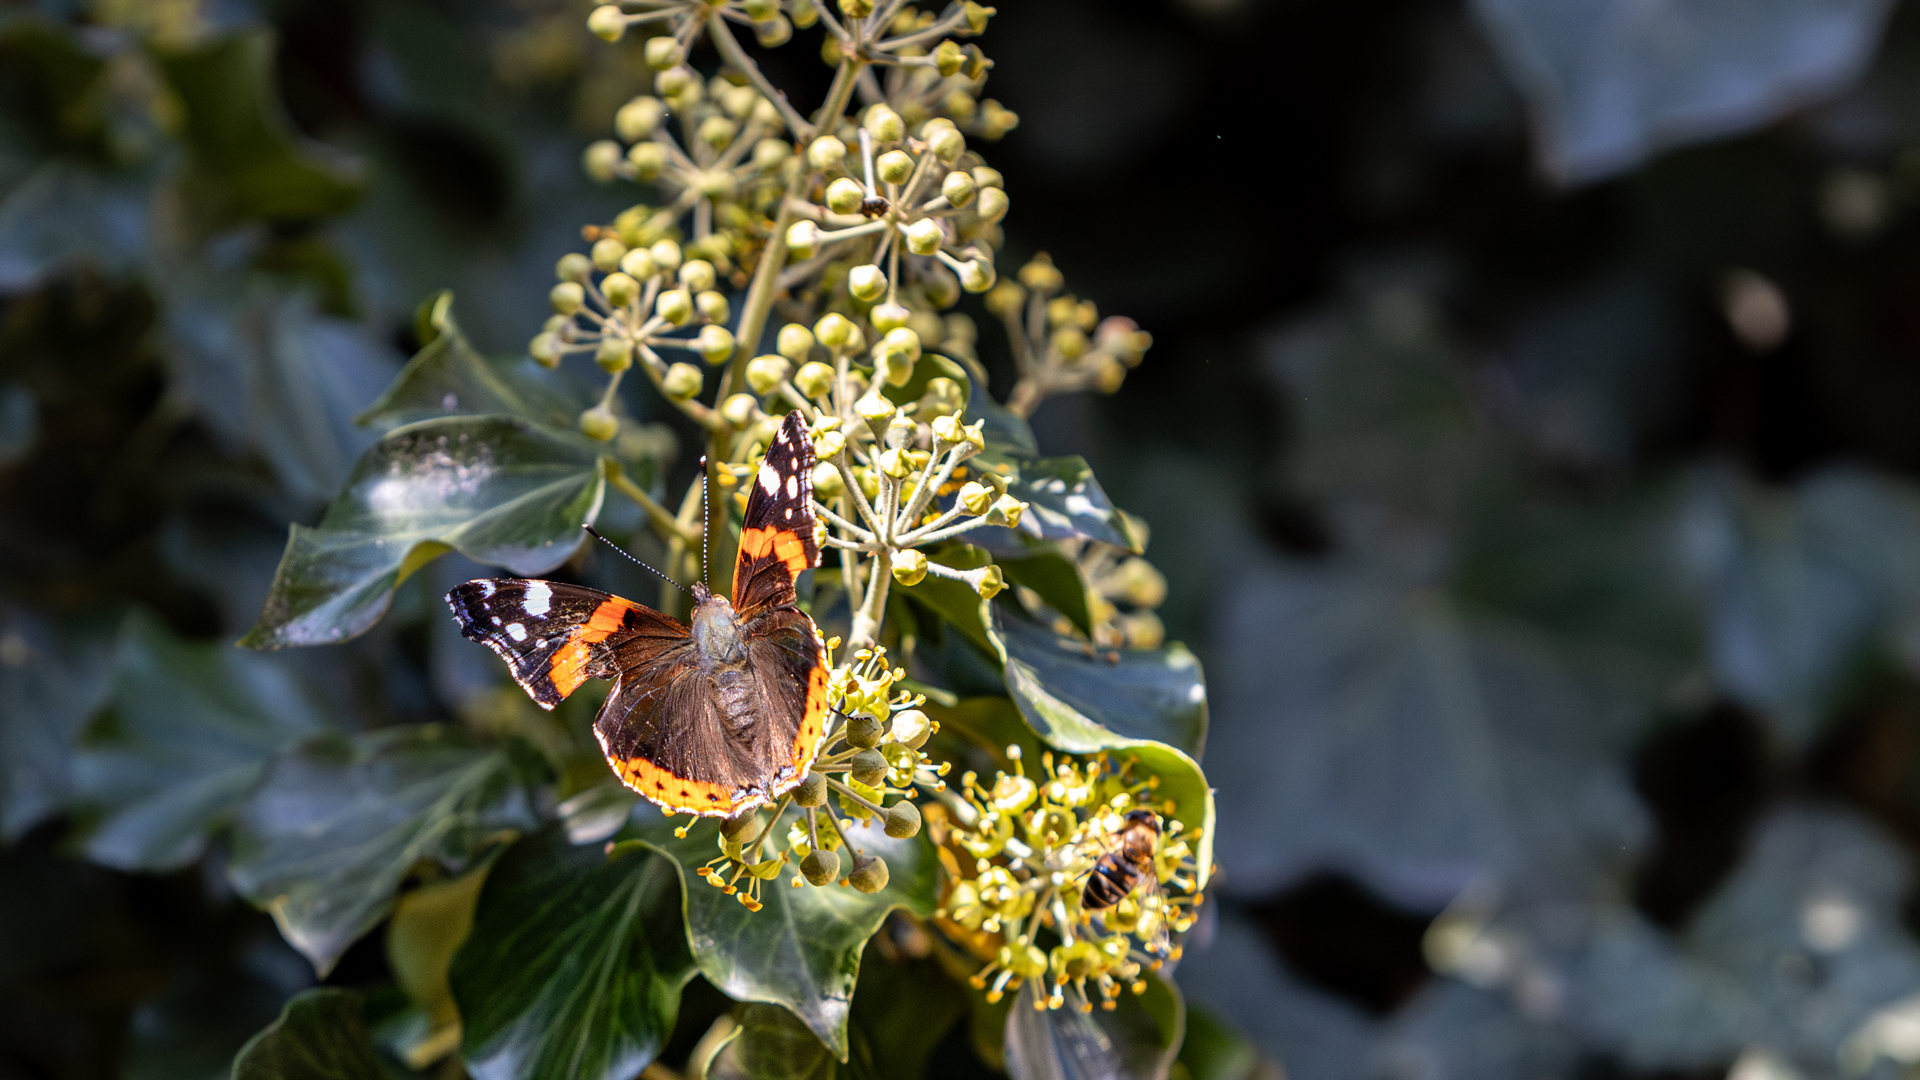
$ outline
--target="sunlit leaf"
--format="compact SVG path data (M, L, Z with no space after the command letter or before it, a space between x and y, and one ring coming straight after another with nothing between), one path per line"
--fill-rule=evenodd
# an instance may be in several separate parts
M1015 557L1003 553L995 560L1001 568L1007 582L1031 589L1051 607L1065 617L1084 634L1091 635L1092 629L1087 585L1075 564L1057 551L1040 546L1025 557Z
M389 433L362 458L340 495L317 527L295 526L259 622L241 643L256 649L335 642L363 633L384 612L397 583L448 548L523 576L545 572L565 561L583 540L582 525L595 520L604 492L604 479L595 445L505 417L460 417L411 424Z
M999 660L1004 650L995 637L990 616L991 604L965 582L930 574L914 585L901 587L901 593L926 606L985 653ZM975 569L992 561L991 556L977 548L962 544L949 547L931 556L931 560L956 569Z
M396 984L408 997L421 1018L421 1037L404 1048L401 1056L412 1066L423 1067L458 1049L462 1030L461 1015L451 991L449 971L454 956L471 931L480 893L494 862L486 860L462 874L421 885L400 895L386 928L386 956Z
M301 993L288 1003L278 1019L253 1038L240 1052L233 1063L232 1080L396 1080L403 1073L382 1060L373 1044L365 1017L362 996L357 992L333 988L318 988Z
M269 757L322 730L325 720L310 696L283 664L221 644L194 645L181 642L150 616L135 614L124 624L114 659L108 715L84 743L75 763L76 795L101 818L84 843L89 858L127 870L170 870L200 857L209 836L249 796L265 772Z
M990 471L1006 479L1009 494L1029 504L1019 523L1017 531L1046 541L1083 536L1132 551L1139 547L1118 509L1113 506L1084 458L1078 456L1043 458L990 448L969 461L969 467L983 473Z
M239 812L229 876L240 894L271 911L287 939L325 973L351 943L391 911L395 891L416 861L435 858L459 867L474 850L506 830L530 827L532 818L505 752L478 748L454 731L431 725L383 730L353 740L323 739L276 760L256 795Z
M1122 648L1110 649L1059 634L1020 618L1004 616L996 607L994 625L1006 647L1008 688L1035 729L1052 745L1075 752L1090 752L1112 744L1112 739L1151 740L1169 744L1196 758L1204 751L1207 727L1206 683L1198 660L1181 643L1150 650Z
M695 971L683 928L678 877L668 857L632 850L609 859L600 845L573 846L559 830L551 830L516 842L493 866L468 940L454 960L451 983L465 1024L466 1067L479 1080L529 1080L560 1075L588 1080L620 1080L635 1075L652 1060L673 1030L681 988Z
M506 415L564 430L572 428L581 410L591 404L583 395L574 394L523 356L504 361L485 358L470 344L451 314L451 294L443 293L426 308L433 335L381 395L356 418L358 423L392 425L452 415Z
M737 1033L716 1058L708 1074L718 1080L836 1080L840 1075L865 1075L864 1061L846 1068L806 1025L786 1009L776 1005L750 1003L740 1010Z
M1165 1080L1179 1048L1184 1026L1184 1007L1177 989L1157 976L1146 976L1144 994L1123 994L1115 1011L1098 1009L1086 1014L1076 1008L1036 1009L1036 981L1026 981L1006 1019L1005 1042L1006 1071L1013 1080Z

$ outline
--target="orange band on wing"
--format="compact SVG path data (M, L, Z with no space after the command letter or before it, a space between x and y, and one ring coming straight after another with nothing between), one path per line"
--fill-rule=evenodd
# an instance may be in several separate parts
M588 621L574 630L570 640L554 654L549 662L548 676L559 696L565 699L586 680L586 667L591 656L590 646L604 641L623 626L628 611L640 610L636 604L618 597L612 597L597 606Z
M565 699L585 681L584 669L589 657L589 648L576 636L552 656L548 673L549 678L560 697Z
M795 577L812 567L799 536L793 531L770 528L744 530L741 537L740 549L744 555L759 558L770 553L781 560Z
M643 758L618 758L608 753L608 761L625 784L640 795L667 809L705 816L729 817L748 806L765 802L765 798L753 798L736 805L731 791L717 784L680 777Z
M829 674L823 658L810 671L805 708L792 754L795 765L795 784L805 778L816 755L824 732L825 719L829 710Z

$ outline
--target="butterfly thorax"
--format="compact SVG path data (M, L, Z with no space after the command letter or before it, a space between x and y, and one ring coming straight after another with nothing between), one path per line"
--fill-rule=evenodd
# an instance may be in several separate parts
M745 640L740 622L730 602L725 598L700 590L696 595L697 601L692 617L691 635L704 666L710 669L743 664L746 659Z

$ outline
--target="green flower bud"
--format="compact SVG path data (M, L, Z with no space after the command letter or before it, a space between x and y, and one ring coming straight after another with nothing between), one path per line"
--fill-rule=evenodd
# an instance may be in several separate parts
M798 259L810 258L816 253L819 241L819 230L813 221L803 219L795 222L790 226L786 234L786 243L791 257Z
M604 272L616 269L627 250L626 245L616 237L603 237L594 243L591 249L591 261L595 268Z
M826 171L841 168L847 152L847 146L839 139L831 135L824 135L814 140L809 146L806 154L808 163L814 171Z
M532 339L529 345L529 355L544 367L553 368L558 365L562 357L562 343L557 334L550 332L543 332Z
M584 302L585 291L578 282L566 281L555 285L550 291L549 298L551 307L561 315L572 315L580 310Z
M656 299L655 313L673 326L682 326L691 321L694 313L691 295L684 289L663 290Z
M997 276L991 263L983 259L976 258L963 264L959 277L962 288L971 293L982 293L994 286Z
M961 294L961 286L957 277L943 264L935 262L923 274L921 283L927 299L938 308L943 309L953 306L958 300Z
M610 4L597 7L590 13L587 23L590 32L609 42L618 41L624 34L627 24L626 17L617 5Z
M604 370L610 373L616 373L628 369L632 362L633 345L629 338L609 336L601 340L596 350L595 361Z
M736 346L734 335L723 326L710 324L703 327L695 339L696 347L708 364L713 365L724 363L731 358Z
M640 288L637 281L625 273L617 272L606 275L601 282L601 288L610 305L616 308L624 307L636 300Z
M863 18L872 14L874 5L872 0L838 0L838 7L842 14L849 18Z
M763 396L774 392L787 377L791 369L791 362L784 357L776 355L764 355L750 360L746 370L747 382L755 393Z
M704 375L699 367L685 362L678 362L671 365L663 376L662 382L663 390L669 398L678 401L688 400L698 395L703 388Z
M897 328L906 326L912 312L903 305L895 303L882 303L873 307L869 313L869 320L875 329L883 334Z
M962 9L970 30L976 34L983 33L986 28L988 19L997 13L997 9L990 7L984 7L973 0L966 0L962 5Z
M717 274L712 263L704 259L692 259L685 262L679 269L677 276L679 281L690 290L697 292L714 289Z
M724 116L715 115L704 119L696 130L696 137L702 142L717 150L723 149L732 141L738 130L737 122Z
M679 41L670 36L657 36L645 42L644 53L646 64L654 70L662 72L679 67L686 60L686 51ZM673 95L674 91L668 90L669 97Z
M852 214L858 212L866 196L865 190L859 182L847 177L841 177L828 184L825 197L828 208L837 214Z
M977 166L971 170L972 177L979 188L1004 188L1004 181L1001 172L986 166Z
M830 313L817 321L813 329L814 335L821 344L832 350L841 350L848 345L857 329L851 321L837 313Z
M555 276L559 281L581 283L587 280L592 270L592 263L586 256L576 252L570 252L560 258L555 265Z
M849 291L855 298L864 301L876 301L887 292L888 284L885 274L878 265L866 264L850 269L847 280Z
M967 172L955 170L948 173L942 182L941 192L950 204L956 207L965 207L974 200L977 188L974 180Z
M850 775L856 781L868 787L877 787L883 784L887 776L890 766L883 754L874 749L865 749L854 755L849 764L851 768Z
M991 489L975 481L970 481L963 485L958 494L958 503L967 514L980 515L986 513L992 504L994 493Z
M646 181L651 181L659 176L667 164L667 155L664 147L652 141L642 141L634 144L627 152L627 159L634 169L637 178Z
M622 154L618 143L611 140L598 140L587 147L583 153L582 162L583 170L595 182L606 183L616 179Z
M844 483L838 469L829 463L821 462L815 466L812 475L814 491L818 497L824 500L833 498L844 490Z
M677 269L682 261L682 253L679 245L671 239L662 239L653 244L649 249L652 260L660 269L671 272Z
M809 883L815 886L829 886L839 878L840 860L836 852L824 849L814 849L801 861L801 873Z
M909 709L893 712L891 720L891 739L912 749L918 749L925 743L932 731L931 722L925 713L917 709Z
M1090 343L1084 333L1077 326L1066 326L1058 329L1050 336L1051 347L1067 360L1077 359L1085 354L1090 348Z
M792 38L793 24L782 15L776 14L771 18L755 22L754 27L756 38L761 47L769 49L777 48L787 43Z
M877 355L897 354L905 356L911 361L917 361L923 353L919 335L913 330L903 325L888 331L874 350Z
M960 420L955 415L945 415L931 421L930 427L936 443L949 445L958 443L964 440L964 432Z
M615 129L621 139L629 143L637 142L651 134L659 125L665 114L665 107L657 98L643 95L632 99L617 111L615 117Z
M975 583L976 592L984 599L990 599L1005 588L1005 581L1001 568L996 565L990 565L984 568Z
M880 720L866 713L854 713L848 719L845 730L845 736L848 743L855 748L863 750L871 749L879 745L884 735L884 727Z
M723 80L715 80L714 98L721 106L724 112L736 120L743 120L751 114L755 105L761 99L758 91L751 86L726 84Z
M814 336L804 325L796 323L788 323L777 333L776 348L780 355L797 362L804 362L814 346Z
M752 422L759 410L757 401L752 394L740 393L729 396L723 403L720 410L722 417L735 428L745 428Z
M1027 505L1009 494L1002 494L993 504L986 516L987 521L991 524L1016 529Z
M835 374L834 369L828 365L818 362L810 362L802 365L794 377L795 386L809 399L824 399L831 391Z
M892 402L877 392L869 392L861 397L855 404L855 413L871 425L876 425L891 417L896 410Z
M695 294L695 306L702 318L711 323L726 323L730 316L730 304L724 295L716 291L709 290Z
M884 826L884 830L889 837L900 839L910 838L918 834L922 826L922 817L916 805L909 799L903 798L888 808Z
M905 125L898 113L884 103L876 103L867 109L862 125L879 142L886 143L900 140L905 135Z
M816 772L810 772L792 790L795 803L803 808L816 808L825 804L827 798L828 790L825 776Z
M937 69L943 77L950 77L958 73L964 60L964 54L960 46L950 39L942 41L933 51L932 55Z
M979 191L976 212L985 222L996 223L1004 217L1009 207L1009 200L1003 189L996 187L984 187Z
M752 161L755 167L763 171L773 169L786 159L791 152L791 146L782 139L769 137L757 140L752 153Z
M942 161L951 165L966 151L966 141L964 136L954 127L944 127L935 130L927 140L928 148Z
M1001 137L1008 131L1018 126L1020 119L1017 113L1005 108L995 100L989 99L982 103L981 110L982 134L991 141Z
M582 412L579 419L580 430L589 438L598 441L611 441L618 432L618 420L606 406L600 405L588 409Z
M1046 253L1042 251L1021 268L1017 275L1019 282L1038 293L1051 293L1061 288L1064 281L1063 276ZM1054 305L1050 304L1048 309L1051 317ZM1057 323L1065 319L1052 319ZM1067 305L1071 309L1071 300Z
M906 231L906 242L910 251L918 255L931 255L938 251L945 238L944 233L938 222L930 218L923 218L910 225Z
M730 841L738 843L758 832L759 820L756 812L749 811L742 813L735 817L722 819L719 829L721 835Z
M910 155L900 150L892 150L880 155L875 162L876 175L885 183L894 184L904 183L912 174L915 162Z
M927 576L927 558L921 551L909 549L898 553L894 558L891 570L896 581L905 586L916 585Z
M636 248L626 252L620 261L620 270L638 281L644 281L653 277L658 272L646 248Z
M878 455L876 465L882 473L894 479L905 479L911 472L911 460L905 451L899 448L889 448Z
M818 11L809 3L796 3L791 14L791 20L797 29L809 29L818 22Z
M888 864L883 860L873 855L858 855L854 861L854 868L848 879L848 883L859 892L867 894L877 893L887 886L889 879ZM848 0L842 0L843 6Z

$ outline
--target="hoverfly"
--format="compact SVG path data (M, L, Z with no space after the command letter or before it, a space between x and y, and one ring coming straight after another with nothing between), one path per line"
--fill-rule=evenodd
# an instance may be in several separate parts
M1162 831L1158 815L1149 810L1137 809L1126 814L1121 829L1107 838L1107 850L1099 856L1091 870L1082 895L1082 909L1091 913L1113 908L1139 888L1140 894L1140 923L1136 931L1151 954L1161 957L1168 955L1170 938L1166 908L1155 865L1156 848Z

